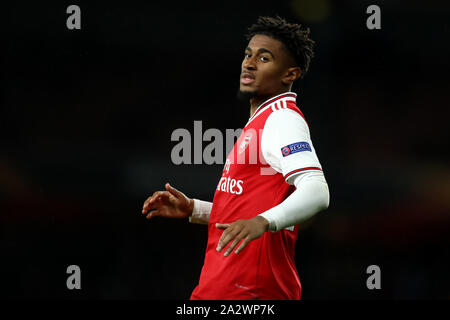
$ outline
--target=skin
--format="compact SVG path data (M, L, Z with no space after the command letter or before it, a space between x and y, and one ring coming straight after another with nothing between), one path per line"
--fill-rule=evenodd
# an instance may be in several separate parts
M292 83L300 77L301 73L301 69L295 65L294 60L287 50L282 42L265 35L254 35L251 39L245 51L245 55L241 67L241 77L247 73L253 74L255 80L253 83L247 84L240 83L240 91L245 92L251 92L256 94L255 98L250 99L250 117L254 113L259 105L272 97L291 90Z
M252 116L260 104L272 97L291 90L292 83L300 77L301 71L299 67L295 66L294 60L285 47L282 42L265 35L254 35L248 43L241 67L241 74L240 91L254 93L254 97L250 99L250 116ZM243 219L227 223L216 223L216 228L224 230L218 242L217 251L222 251L225 247L224 256L228 256L239 245L235 251L236 255L245 248L251 241L259 238L268 230L269 222L260 215L250 219ZM157 191L143 203L142 214L146 214L148 219L157 216L172 218L187 218L192 214L194 201L186 196L181 192L166 183L166 191ZM255 80L247 84L241 80L246 77L250 77Z
M159 216L167 218L185 218L189 217L193 210L194 201L186 196L181 192L173 187L168 183L165 184L166 191L158 191L156 192L144 202L142 213L147 215L147 219L151 219L152 217Z

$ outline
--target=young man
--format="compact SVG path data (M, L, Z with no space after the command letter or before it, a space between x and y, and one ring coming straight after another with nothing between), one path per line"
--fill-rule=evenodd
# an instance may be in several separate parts
M329 203L329 190L311 140L307 123L302 113L296 105L296 94L290 92L293 82L306 74L312 57L314 43L309 37L309 30L302 30L300 25L287 23L283 18L260 17L256 23L250 27L247 37L249 41L242 64L239 94L239 98L250 99L250 117L242 133L228 157L212 203L186 197L183 193L166 183L166 191L158 191L145 201L142 212L149 218L156 216L179 218L188 218L192 222L208 224L208 240L204 264L198 285L191 295L191 299L223 300L228 299L301 299L301 286L294 261L294 250L299 224L318 212L327 208Z

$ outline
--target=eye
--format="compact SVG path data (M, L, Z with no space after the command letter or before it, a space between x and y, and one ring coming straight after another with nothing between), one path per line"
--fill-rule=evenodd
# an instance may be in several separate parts
M245 53L245 58L250 58L251 56L251 54L247 53Z
M260 60L264 62L268 62L269 60L269 58L265 56L261 56L260 59Z

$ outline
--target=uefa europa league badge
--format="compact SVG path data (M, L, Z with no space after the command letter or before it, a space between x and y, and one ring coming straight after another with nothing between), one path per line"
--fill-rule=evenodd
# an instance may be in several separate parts
M238 153L240 154L245 151L245 150L248 146L250 143L252 137L252 133L248 133L244 138L240 145Z

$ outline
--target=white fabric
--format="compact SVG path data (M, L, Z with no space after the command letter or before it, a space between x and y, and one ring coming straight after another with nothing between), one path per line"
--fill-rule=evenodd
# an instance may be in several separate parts
M246 125L246 126L257 117L261 114L267 109L271 107L274 112L276 108L277 109L282 108L286 108L286 102L289 101L296 101L296 98L297 94L293 92L285 92L281 94L273 97L267 100L261 104L257 107L255 112L254 113L249 119ZM275 101L273 102L268 104L264 107L260 107L270 101ZM281 96L285 96L285 97L281 97Z
M261 150L265 160L274 170L280 173L284 176L293 171L299 169L311 167L315 167L322 168L317 156L311 140L308 125L301 115L290 109L280 109L271 113L266 120L261 139ZM311 151L302 151L290 154L283 157L281 150L284 147L297 142L306 142L311 146Z
M208 224L211 210L212 210L212 202L209 202L196 199L192 199L194 200L193 212L189 218L189 222L194 223L204 224Z

